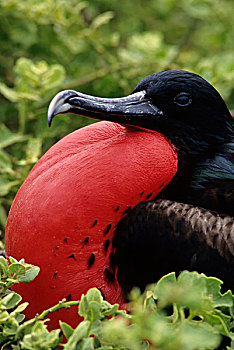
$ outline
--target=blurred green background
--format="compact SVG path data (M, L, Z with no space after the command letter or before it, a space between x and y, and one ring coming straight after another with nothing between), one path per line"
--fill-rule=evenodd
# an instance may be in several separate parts
M136 0L132 1L106 0L81 1L76 0L0 0L0 228L4 231L7 214L15 194L31 168L39 158L49 147L66 134L93 121L82 117L71 116L56 118L50 130L47 125L47 108L51 99L59 90L69 88L95 95L111 97L120 96L130 93L141 78L158 71L166 69L186 69L200 74L214 85L225 99L230 109L234 109L234 28L233 24L234 2L230 0Z

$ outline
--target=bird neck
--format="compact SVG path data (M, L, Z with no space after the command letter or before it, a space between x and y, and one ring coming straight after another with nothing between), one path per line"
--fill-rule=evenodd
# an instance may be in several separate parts
M225 144L220 152L215 153L213 157L201 162L197 164L196 169L193 175L192 182L192 188L196 190L207 188L207 184L217 180L234 180L234 141Z
M233 190L234 186L234 140L223 145L218 152L210 152L209 156L206 158L194 155L187 156L183 153L179 154L178 171L172 180L157 198L166 198L172 200L204 207L204 208L233 216L234 204L233 206L234 194Z

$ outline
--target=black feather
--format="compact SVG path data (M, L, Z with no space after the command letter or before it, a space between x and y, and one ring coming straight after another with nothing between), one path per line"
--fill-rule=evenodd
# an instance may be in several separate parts
M129 292L133 286L139 286L143 291L147 284L156 281L165 274L174 271L178 274L184 269L202 272L222 279L225 283L225 287L234 289L234 276L233 272L234 264L234 222L232 217L226 216L222 217L214 212L208 211L202 208L166 200L159 200L139 204L124 218L118 223L113 242L114 255L112 258L112 262L117 270L118 280L124 291Z

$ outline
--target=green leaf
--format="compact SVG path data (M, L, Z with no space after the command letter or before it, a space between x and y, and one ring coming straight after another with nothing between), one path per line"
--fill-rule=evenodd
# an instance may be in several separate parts
M79 315L84 317L85 319L89 313L89 306L87 298L85 295L82 295L81 298L78 310Z
M22 299L22 297L18 294L14 292L11 292L11 293L5 296L2 300L2 306L3 304L6 309L11 309L17 306L15 305L19 305L18 304Z
M233 301L234 301L232 293L230 290L223 294L220 293L222 281L216 278L212 277L207 277L207 293L210 295L212 295L212 299L215 307L221 306L232 307L233 305Z
M67 350L76 350L77 343L82 339L88 337L88 333L90 325L90 322L88 321L83 321L75 328L72 334L69 338L67 343L64 345L64 349Z
M93 289L89 289L86 295L87 299L89 303L92 302L97 302L100 306L101 304L102 299L101 292L96 288L91 288Z
M210 326L208 324L202 323L197 324L195 323L183 322L180 327L181 337L182 349L190 350L203 349L215 349L220 343L220 337L216 331Z
M176 282L176 277L174 272L172 272L162 277L158 282L155 287L153 291L153 295L156 300L164 294L164 290L170 286L175 284Z
M154 296L160 299L158 305L161 309L169 304L175 303L183 307L191 308L194 313L204 311L208 312L212 310L214 306L211 297L207 293L207 278L205 275L194 272L183 271L175 282L173 274L170 274L160 280L154 289Z
M18 323L20 323L25 319L25 315L23 314L17 314L16 313L15 318Z
M24 302L17 306L16 310L15 308L14 311L10 314L15 315L16 315L22 312L26 309L29 304L28 302Z
M79 315L84 317L86 320L90 320L92 322L101 318L101 312L100 314L102 297L99 290L95 288L93 288L88 291L86 295L82 295L81 300L79 306Z
M0 274L3 275L7 276L9 274L9 270L8 263L7 259L2 256L0 256Z
M40 270L40 268L36 266L33 266L29 268L26 268L26 271L24 275L18 278L18 280L25 283L29 283L30 281L34 280L37 275L39 274Z
M6 322L9 318L9 313L6 311L1 311L0 314L0 323L2 323Z
M22 265L24 264L16 263L12 263L9 267L9 272L12 274L20 275L24 275L26 271L26 268Z
M64 335L67 338L65 339L69 339L70 337L73 333L74 329L66 323L61 321L59 321L59 323Z
M11 264L16 263L19 262L14 258L10 256L9 259L10 263L13 263ZM21 261L20 260L20 262L21 262Z

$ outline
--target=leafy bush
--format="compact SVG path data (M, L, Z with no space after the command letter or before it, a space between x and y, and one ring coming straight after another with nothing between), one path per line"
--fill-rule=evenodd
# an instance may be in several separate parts
M229 104L229 108L234 108L234 70L233 53L234 47L233 34L233 4L228 0L183 0L149 0L146 7L141 0L120 2L116 0L101 0L93 2L77 0L0 0L0 72L1 76L0 89L0 160L0 225L4 229L8 210L19 187L38 158L55 142L69 132L91 122L84 117L74 118L58 118L50 131L47 127L46 112L50 100L60 89L73 88L95 95L110 96L119 96L130 93L138 81L146 75L164 69L187 69L201 74L218 88Z
M2 349L57 349L59 344L65 349L69 350L84 349L88 350L135 349L143 350L147 349L177 350L214 349L218 347L222 336L228 337L234 347L233 319L234 297L230 291L220 294L221 281L198 273L185 271L176 279L175 274L171 273L165 276L156 284L148 287L145 293L141 296L138 289L134 289L130 297L131 301L128 306L130 314L118 309L118 304L112 305L103 299L100 292L95 288L89 290L86 295L82 295L79 305L79 315L85 319L74 329L64 322L60 322L60 328L49 332L46 325L48 315L62 308L68 308L79 303L74 301L67 302L64 300L32 319L25 321L22 313L27 306L27 302L21 303L21 296L9 289L15 283L23 282L27 283L34 279L39 272L39 268L25 263L24 260L17 261L10 257L10 265L5 258L0 257L0 270L1 274L0 295L0 345Z
M58 118L50 131L47 127L46 112L50 99L61 89L77 89L90 94L104 96L119 96L130 93L138 81L146 75L165 69L186 69L200 74L216 86L228 103L229 108L234 108L234 71L233 52L234 48L233 3L227 0L148 0L147 5L141 0L121 2L117 0L82 1L78 0L0 0L0 95L0 227L4 229L8 210L19 187L36 161L52 144L69 132L92 122L83 117L75 118ZM184 273L177 281L173 275L168 275L141 297L135 291L132 295L131 316L104 302L98 291L92 290L82 299L79 312L85 316L85 321L74 330L62 323L60 328L67 339L64 349L97 348L104 350L122 348L145 350L149 342L151 349L212 349L216 347L222 334L233 339L231 331L233 323L233 296L229 293L221 295L218 281L201 275ZM21 297L9 289L11 284L21 280L28 281L39 271L21 261L11 260L13 267L9 267L5 258L0 258L1 279L0 328L0 343L3 349L54 349L61 341L61 330L48 332L44 319L51 310L47 311L33 320L24 321L22 313L27 303L20 304ZM70 306L71 302L64 302L54 307L51 311ZM106 322L108 313L115 316ZM173 311L167 316L170 305Z

